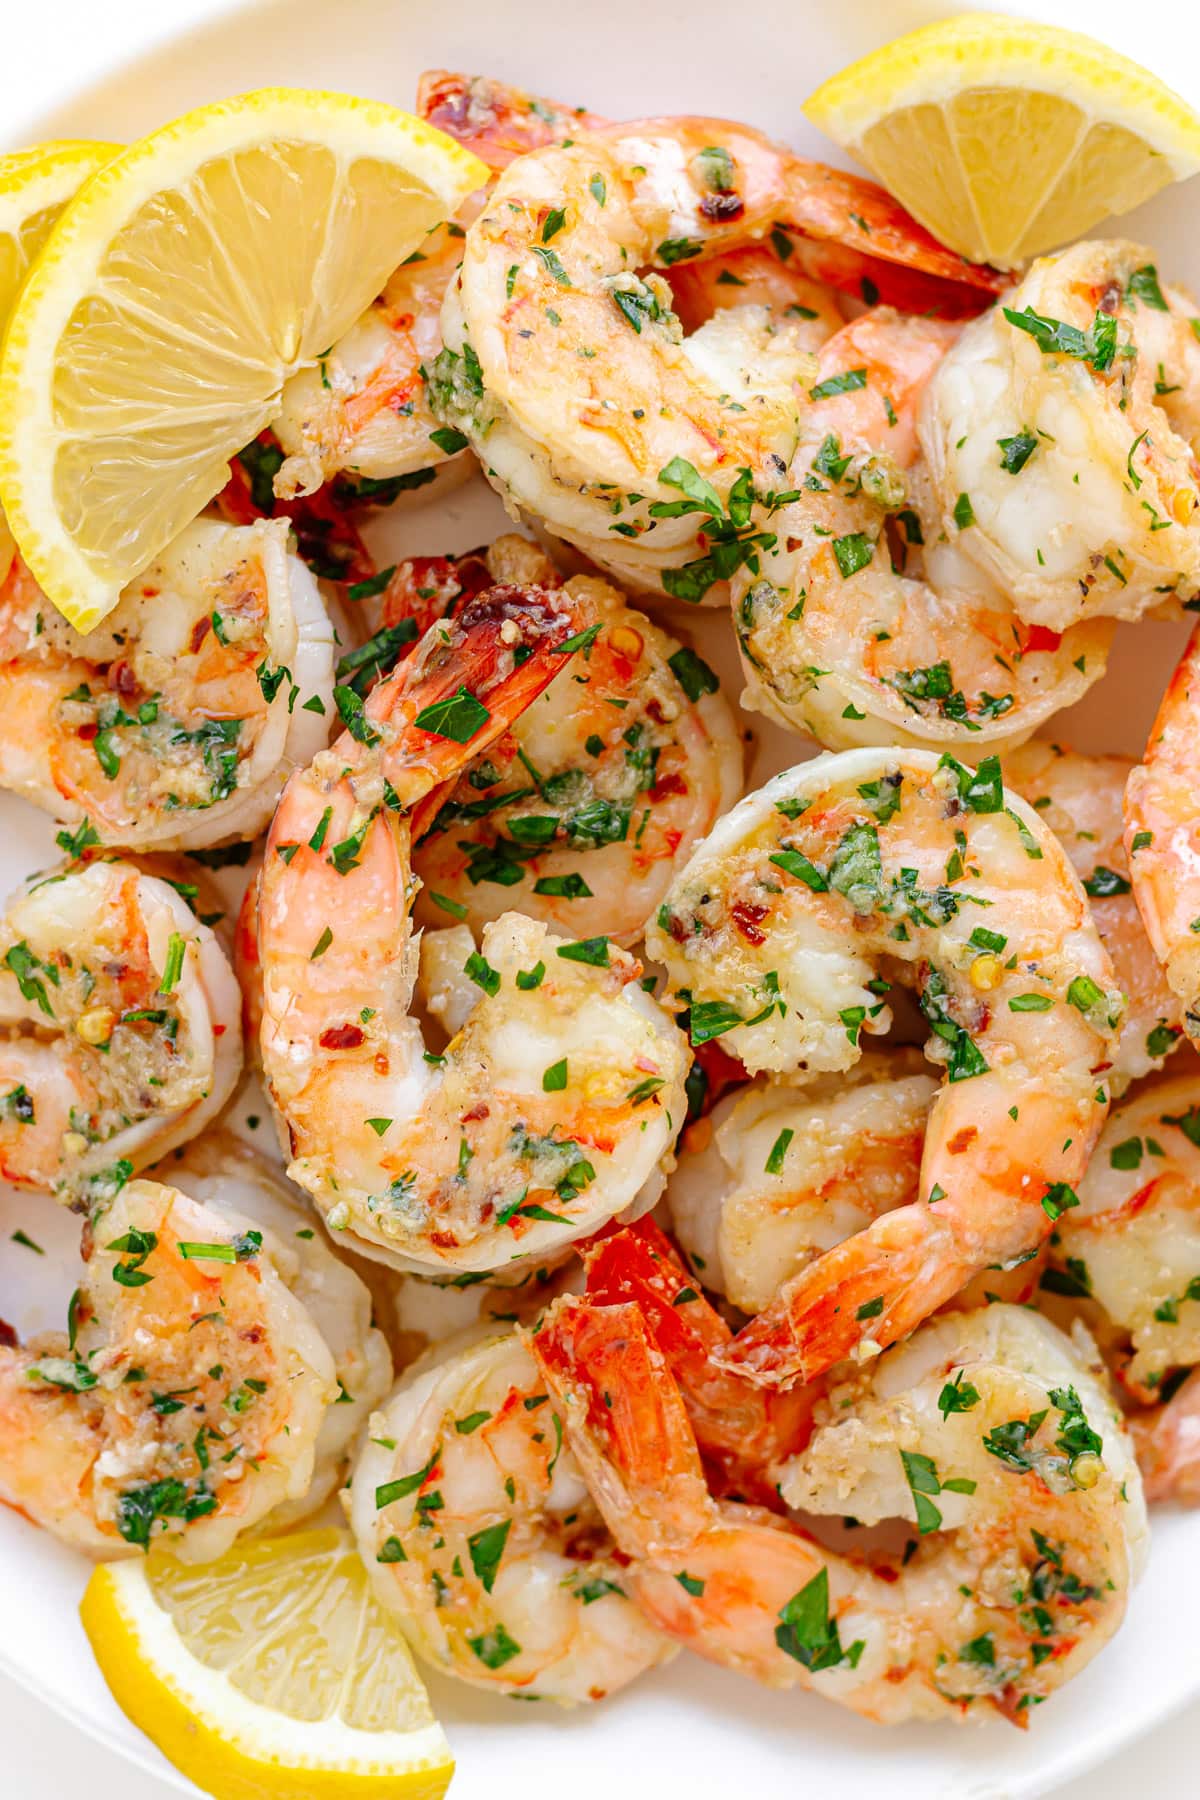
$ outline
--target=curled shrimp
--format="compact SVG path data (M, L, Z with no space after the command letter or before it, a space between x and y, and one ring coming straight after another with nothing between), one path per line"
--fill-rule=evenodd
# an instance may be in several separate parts
M667 1195L673 1225L689 1258L706 1286L725 1295L746 1314L765 1310L786 1283L816 1257L886 1213L917 1198L926 1124L939 1084L916 1048L908 1050L866 1051L852 1068L837 1075L758 1080L721 1099L711 1113L686 1129Z
M418 924L445 924L448 912L465 918L474 931L512 908L583 938L604 931L620 943L635 942L692 850L741 791L741 744L731 711L708 664L624 601L618 590L595 578L575 576L564 587L583 641L562 674L450 788L412 858L424 890L415 910ZM506 538L493 545L486 560L496 579L556 585L559 578L543 554L520 538Z
M409 856L410 814L494 740L550 679L573 644L571 612L554 592L494 587L428 633L396 672L372 691L343 740L288 785L269 835L259 896L259 954L263 979L262 1057L269 1089L290 1133L292 1176L312 1194L331 1229L396 1267L483 1272L545 1257L659 1187L684 1104L687 1046L666 1014L637 983L642 966L601 937L565 943L533 920L509 913L488 927L464 969L479 991L478 1002L442 1054L423 1054L420 1026L409 1011L417 967L409 914L414 888Z
M198 921L175 886L122 860L73 865L36 879L9 903L0 927L0 1162L4 1178L20 1187L43 1189L79 1206L110 1183L114 1164L140 1168L201 1131L224 1108L241 1071L240 995L229 962L211 930Z
M349 1511L358 1544L380 1600L395 1611L412 1647L433 1667L486 1690L570 1704L601 1699L672 1656L673 1645L625 1594L624 1571L563 1435L562 1421L531 1355L511 1328L443 1346L407 1372L373 1424L354 1471Z
M773 1687L805 1687L878 1722L948 1718L992 1708L1017 1724L1086 1665L1117 1630L1145 1553L1146 1527L1140 1480L1119 1416L1086 1350L1025 1309L1001 1305L932 1322L818 1403L819 1425L806 1447L779 1471L782 1497L808 1515L850 1515L863 1526L900 1518L917 1528L903 1551L829 1549L807 1530L755 1507L710 1498L682 1399L637 1307L558 1302L529 1340L587 1482L619 1547L632 1561L625 1584L655 1625L698 1654Z
M333 633L315 582L302 563L287 552L286 522L236 527L202 519L187 528L127 590L104 624L82 636L48 602L18 556L0 590L0 783L66 823L74 850L101 843L136 849L197 848L262 830L291 769L308 761L327 740L333 688Z
M756 568L747 563L731 581L734 617L747 687L744 703L837 749L869 742L968 747L973 761L995 745L1021 740L1056 711L1078 700L1104 672L1114 624L1106 619L1076 624L1060 632L1032 627L1018 617L1003 590L987 586L956 546L965 513L945 528L931 477L922 402L962 327L876 309L849 324L822 346L787 484L790 497L772 519L772 539ZM999 480L1021 485L1002 469Z
M919 1202L888 1212L807 1266L739 1336L725 1361L768 1385L808 1379L861 1347L865 1355L905 1335L984 1267L1033 1252L1072 1195L1108 1107L1105 1079L1123 1003L1081 887L1061 847L1030 808L1002 788L998 760L990 757L975 771L929 753L860 750L819 758L782 775L732 809L694 855L647 932L647 946L688 1006L693 1041L721 1035L749 1071L842 1070L857 1061L863 1038L888 1030L890 982L914 986L932 1033L926 1051L946 1072L925 1133Z
M1060 842L1085 888L1100 937L1109 953L1125 1003L1120 1038L1109 1075L1110 1091L1119 1095L1134 1081L1159 1068L1183 1040L1182 1007L1168 984L1144 926L1130 881L1130 865L1123 841L1123 795L1134 764L1126 757L1084 755L1045 741L1037 740L1003 752L1004 781L1032 805Z
M261 1528L279 1530L315 1512L339 1484L360 1434L392 1383L392 1363L386 1339L373 1322L371 1294L359 1273L333 1251L325 1234L273 1163L230 1132L218 1128L176 1152L154 1171L154 1176L234 1226L258 1228L292 1295L305 1309L332 1356L338 1398L325 1411L315 1445L313 1471L304 1493L276 1504Z
M463 227L452 222L433 227L417 250L396 270L368 311L312 367L294 374L284 386L272 430L285 455L274 477L274 493L285 503L314 492L337 474L345 476L352 492L364 502L426 486L441 467L454 461L464 475L471 463L429 410L425 371L441 351L440 307L461 255Z
M444 491L451 467L464 476L473 464L457 434L442 428L430 408L427 373L442 348L439 310L461 256L464 223L449 221L432 227L419 247L393 274L367 312L310 368L297 373L285 385L272 429L285 455L273 475L274 493L287 503L313 492L336 475L348 497L370 503L391 502L399 493L425 487L437 476ZM419 106L424 116L471 148L494 170L525 150L560 141L591 119L495 81L456 90L436 71L421 77ZM478 208L478 199L467 202L460 217L468 220Z
M1171 990L1181 1004L1183 1027L1193 1042L1200 1042L1200 859L1200 815L1197 811L1197 720L1200 709L1200 627L1193 634L1167 688L1152 727L1142 762L1130 771L1125 792L1125 843L1134 895L1147 936Z
M767 305L805 319L813 347L844 321L830 290L842 290L871 305L881 300L911 312L955 317L982 309L993 278L951 256L874 183L819 165L800 165L797 158L792 168L806 171L810 187L797 201L796 221L790 224L786 208L763 242L670 265L675 308L687 332L695 329L716 311L743 304ZM434 70L420 76L417 109L423 117L474 152L497 174L528 151L621 129L597 114L526 93L488 77Z
M445 348L429 393L436 413L476 445L488 475L511 507L526 509L636 590L698 600L724 597L726 579L741 565L754 570L768 536L754 510L769 512L798 430L798 383L812 367L800 321L749 305L719 312L684 339L662 269L765 239L778 224L815 235L848 233L855 211L842 176L796 159L750 129L707 119L649 120L523 156L507 168L465 237L463 265L442 306ZM915 226L877 204L869 243L884 256L912 252ZM952 278L992 280L927 241L920 252Z
M1190 326L1196 303L1180 289L1160 284L1150 250L1121 240L1084 242L1034 263L1004 304L966 326L928 386L921 432L942 512L941 525L1028 622L1058 632L1087 617L1136 618L1171 594L1186 602L1200 582L1200 469L1194 451L1200 419L1200 347Z
M185 1561L211 1561L282 1503L298 1500L309 1488L322 1421L338 1394L333 1359L308 1310L290 1291L295 1255L253 1227L150 1180L135 1180L99 1208L84 1232L84 1269L66 1333L41 1336L23 1347L0 1347L0 1499L76 1548L107 1558L138 1553L164 1537Z

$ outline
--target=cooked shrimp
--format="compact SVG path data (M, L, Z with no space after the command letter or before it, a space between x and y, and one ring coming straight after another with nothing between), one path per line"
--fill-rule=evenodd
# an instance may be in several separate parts
M265 1528L281 1528L318 1510L342 1478L351 1452L368 1418L392 1385L392 1366L387 1341L373 1323L371 1294L361 1277L333 1251L325 1234L280 1175L278 1167L230 1132L218 1130L174 1153L154 1174L235 1227L261 1229L265 1246L331 1353L337 1385L337 1400L326 1409L316 1443L313 1475L304 1493L271 1509Z
M43 1189L80 1206L110 1182L114 1165L141 1167L202 1130L226 1105L241 1070L240 996L231 968L217 940L170 883L116 860L75 865L36 879L10 902L0 927L0 1164L3 1178L21 1187Z
M856 1350L866 1355L906 1334L983 1268L1030 1254L1072 1195L1108 1106L1104 1074L1111 1060L1123 1003L1081 887L1061 847L1030 808L1003 789L997 758L970 772L947 755L861 750L823 757L785 773L732 809L693 856L647 933L647 946L689 1008L693 1040L723 1036L749 1071L842 1070L858 1060L861 1038L886 1031L892 1020L885 996L893 979L915 987L932 1034L926 1051L946 1072L926 1133L919 1202L885 1214L809 1265L739 1337L725 1360L767 1385L808 1379Z
M1200 1370L1193 1370L1170 1399L1147 1415L1136 1415L1129 1421L1147 1499L1152 1503L1172 1501L1189 1506L1200 1504Z
M1128 1347L1116 1356L1121 1383L1143 1404L1155 1400L1164 1381L1200 1362L1200 1072L1191 1067L1186 1073L1147 1084L1112 1111L1079 1189L1079 1207L1057 1222L1050 1253L1059 1273L1051 1291L1066 1289L1094 1301Z
M355 1471L349 1509L358 1544L380 1600L395 1611L412 1647L437 1669L491 1691L570 1704L601 1699L673 1655L673 1645L625 1594L625 1573L563 1436L562 1422L528 1351L511 1329L442 1347L408 1372L373 1422Z
M465 471L471 459L460 456L466 444L440 426L429 408L425 371L441 351L440 307L461 256L463 227L453 222L433 227L421 245L390 277L381 295L347 333L310 368L300 371L285 384L272 429L286 455L274 477L275 494L284 502L311 493L338 473L350 476L366 501L385 484L392 493L405 486L424 487L438 466L458 457Z
M422 243L390 277L381 295L347 333L309 368L293 376L283 389L281 409L271 426L286 456L274 475L274 492L286 502L311 493L335 475L342 475L352 496L370 502L425 485L449 462L465 474L473 465L460 434L440 426L429 405L427 374L442 348L440 312L445 293L461 258L464 223L453 220L432 228ZM523 151L562 141L590 122L590 117L493 81L452 92L436 71L420 78L420 106L434 123L453 122L455 134L497 169ZM475 198L463 211L462 220L472 217L480 202Z
M288 554L285 522L236 527L202 519L190 526L125 590L118 608L95 630L80 636L46 600L21 559L15 559L0 592L0 783L57 817L73 830L73 847L102 843L131 848L195 848L233 837L251 837L265 825L289 772L325 745L332 708L334 636L316 585L303 563Z
M812 1442L780 1471L783 1498L810 1514L851 1515L864 1526L896 1518L914 1522L919 1536L900 1552L829 1549L803 1530L757 1508L710 1499L680 1396L636 1306L601 1308L560 1301L529 1341L584 1474L619 1548L633 1560L624 1583L654 1624L701 1655L769 1685L807 1687L877 1722L963 1717L988 1707L1017 1723L1083 1668L1118 1628L1145 1552L1146 1523L1138 1472L1116 1410L1084 1342L1074 1344L1039 1317L1005 1304L932 1322L830 1394Z
M734 616L747 684L744 703L837 749L863 743L962 746L974 761L996 744L1019 741L1057 710L1078 700L1103 673L1114 625L1104 620L1076 624L1060 634L1022 623L1002 590L986 591L977 571L945 544L941 518L931 496L924 432L917 432L922 397L962 328L876 309L855 320L823 345L788 483L792 496L773 519L773 545L764 548L759 571L747 565L732 578Z
M1084 242L1033 264L1006 303L968 325L940 365L926 392L921 429L946 531L998 587L1025 621L1060 632L1086 617L1136 618L1170 594L1186 602L1200 587L1200 469L1193 445L1200 440L1200 347L1190 326L1197 305L1182 289L1161 286L1149 250L1127 241Z
M332 1358L309 1313L288 1287L295 1259L250 1229L168 1187L139 1179L98 1208L84 1235L85 1267L66 1334L48 1334L20 1348L0 1348L0 1498L78 1549L108 1558L137 1553L165 1536L185 1561L211 1561L282 1502L298 1499L309 1488L322 1422L338 1391Z
M687 1128L667 1194L673 1225L702 1282L751 1315L762 1311L802 1267L888 1211L917 1199L926 1122L939 1085L918 1050L865 1051L860 1061L844 1073L799 1079L761 1079L720 1100L710 1116Z
M1141 763L1130 771L1125 792L1125 841L1134 895L1149 942L1163 969L1167 983L1182 1006L1182 1025L1193 1042L1200 1042L1200 814L1196 802L1200 756L1196 746L1200 714L1200 626L1192 636L1163 697Z
M577 575L564 588L583 639L563 674L458 778L414 852L414 867L425 889L415 911L418 924L445 924L447 912L465 916L474 931L512 908L583 938L604 931L619 943L635 942L693 848L741 792L741 744L733 715L708 664L633 608L607 582ZM493 546L487 559L497 579L555 585L559 579L543 554L520 538L507 538Z
M442 1055L423 1055L420 1026L409 1012L417 966L411 924L410 812L487 748L562 665L572 626L570 610L554 592L495 587L428 632L396 672L373 690L344 738L289 784L270 831L259 899L259 952L263 977L262 1054L268 1086L291 1134L291 1175L313 1195L328 1224L359 1248L398 1267L482 1272L548 1256L644 1196L652 1202L685 1107L686 1044L666 1014L638 983L641 965L601 937L565 943L533 920L511 913L490 925L464 971L480 989L478 1004Z
M1100 936L1110 955L1126 1003L1120 1038L1109 1077L1110 1090L1118 1095L1133 1081L1158 1068L1183 1039L1182 1007L1169 987L1142 922L1130 882L1130 867L1122 839L1123 823L1122 798L1133 763L1126 757L1084 755L1040 740L1003 752L1004 781L1033 806L1061 843L1084 886Z
M655 271L762 240L780 223L817 235L867 234L844 177L794 158L749 129L711 119L645 121L521 157L506 169L465 239L463 264L442 308L445 348L429 390L435 413L469 438L509 507L526 509L635 589L696 601L723 597L727 577L743 565L754 571L773 537L756 514L769 516L798 432L798 381L810 376L811 361L798 320L750 305L720 312L684 340L667 281ZM875 189L858 183L873 199L872 248L886 256L912 254L917 228ZM993 281L926 240L920 253L951 277Z
M813 1399L807 1390L776 1392L757 1387L719 1365L715 1353L728 1347L733 1335L731 1328L697 1288L667 1237L649 1217L601 1234L583 1249L589 1300L598 1305L636 1304L677 1382L708 1471L718 1476L723 1490L777 1509L779 1503L773 1472L775 1465L802 1445L809 1433Z
M814 306L828 303L827 288L841 289L872 305L881 300L909 311L958 316L980 310L1006 280L995 271L971 265L944 249L878 185L839 170L789 157L788 171L793 184L766 241L739 251L672 264L671 289L690 287L693 271L702 277L695 293L721 281L721 270L746 271L747 282L760 288L753 300L786 306L811 298ZM498 173L528 151L628 129L589 111L531 95L488 77L432 69L419 77L417 106L420 115L467 147ZM733 192L719 184L734 175L717 152L700 172L705 188L718 195ZM713 292L700 317L738 300ZM701 213L706 221L718 215L715 206L733 207L727 199Z
M833 291L842 290L871 305L881 300L910 312L955 317L980 310L987 302L986 273L963 269L880 189L861 178L807 164L813 185L796 226L777 220L765 242L671 265L670 284L676 312L686 332L695 330L716 311L739 305L766 305L804 321L811 349L845 321ZM533 96L491 79L435 70L421 75L417 107L422 116L471 150L499 174L516 157L532 150L621 129L598 115ZM884 254L871 254L878 233Z

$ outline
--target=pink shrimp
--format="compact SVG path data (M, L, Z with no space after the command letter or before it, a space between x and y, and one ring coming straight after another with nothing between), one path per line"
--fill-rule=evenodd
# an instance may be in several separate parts
M1143 760L1129 775L1125 795L1125 841L1134 893L1150 943L1166 973L1167 983L1182 1003L1184 1028L1193 1042L1200 1042L1200 812L1195 801L1200 784L1200 753L1197 748L1200 725L1200 629L1198 625L1170 681L1151 730Z
M972 1704L991 1707L1017 1723L1086 1664L1116 1631L1144 1548L1145 1522L1135 1464L1110 1397L1064 1336L1037 1316L1004 1304L934 1322L842 1388L806 1448L778 1471L783 1497L811 1513L852 1514L863 1525L898 1517L915 1521L920 1538L898 1553L828 1549L798 1526L753 1506L710 1498L685 1402L638 1306L569 1298L556 1303L527 1339L566 1424L567 1440L620 1551L632 1559L626 1589L661 1630L708 1659L775 1687L808 1687L873 1720L961 1718Z
M397 1266L483 1271L561 1249L631 1203L647 1183L653 1199L684 1103L686 1045L668 1017L637 983L642 967L602 937L570 943L514 912L491 924L463 969L480 998L443 1054L424 1054L419 1024L409 1015L415 977L410 910L415 891L408 848L435 791L488 746L562 667L575 644L571 609L554 590L495 586L431 629L397 670L360 702L352 689L343 701L349 730L330 752L290 782L272 825L260 884L259 951L263 982L262 1056L267 1082L292 1136L292 1176L312 1193L333 1231L350 1231L358 1247Z

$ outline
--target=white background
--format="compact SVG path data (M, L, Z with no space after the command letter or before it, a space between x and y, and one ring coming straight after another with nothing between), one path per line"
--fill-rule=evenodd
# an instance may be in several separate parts
M0 8L0 138L13 146L29 140L20 128L128 57L223 9L230 0L6 0ZM89 1800L164 1800L173 1789L85 1737L0 1674L0 1797L4 1800L57 1800L65 1794L86 1793ZM1200 104L1200 27L1191 8L1173 0L1036 0L1007 8L1087 29L1154 68ZM1125 1800L1136 1790L1150 1796L1196 1792L1200 1741L1200 1707L1195 1707L1096 1770L1057 1792L1061 1800ZM850 0L870 15L880 41L952 8L923 0ZM578 7L581 61L586 61L587 34L603 27L603 0L563 0L562 13L569 18ZM496 21L519 19L522 0L495 0ZM975 1788L976 1800L1004 1800L1001 1790ZM631 1766L627 1783L638 1800L645 1787ZM338 0L329 0L329 30L337 31ZM407 5L427 11L427 0L394 0L398 11ZM804 1748L797 1744L797 1775L803 1778ZM1097 1729L1111 1730L1112 1720L1095 1721ZM737 7L731 7L731 29L736 29ZM452 15L455 0L440 0ZM0 1632L6 1609L0 1600Z

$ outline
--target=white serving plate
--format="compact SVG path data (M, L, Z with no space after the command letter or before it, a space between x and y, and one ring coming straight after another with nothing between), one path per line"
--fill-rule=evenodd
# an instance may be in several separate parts
M236 8L226 0L109 0L102 33L92 0L62 0L6 28L5 137L14 145L52 136L134 137L195 104L266 83L334 87L411 105L417 72L434 65L484 72L619 116L687 110L747 119L815 156L829 153L799 115L798 101L825 74L894 34L956 9L919 0L859 0L836 8L809 0L752 8L717 0L591 0L442 0L259 0ZM770 1692L688 1657L592 1711L564 1714L509 1705L435 1678L430 1687L458 1757L454 1800L511 1800L532 1790L564 1785L581 1800L623 1787L639 1797L666 1784L695 1800L723 1800L747 1781L767 1793L810 1787L851 1800L1027 1800L1081 1773L1200 1693L1193 1621L1200 1613L1200 1517L1158 1514L1151 1562L1118 1640L1022 1734L1001 1722L881 1731L807 1694ZM0 1668L95 1737L186 1793L196 1792L119 1713L95 1668L75 1611L89 1567L46 1535L0 1508ZM27 1331L59 1325L76 1272L77 1223L45 1200L0 1189L0 1316ZM1148 624L1120 629L1106 681L1055 726L1055 736L1080 748L1138 751L1182 638L1180 627ZM1017 9L1087 28L1147 62L1200 103L1200 30L1173 0L1142 0L1137 9L1091 0L1085 20L1074 0ZM495 532L502 517L492 496L469 487L388 525L391 553L465 548ZM1165 271L1200 288L1195 186L1163 195L1129 219L1127 231L1153 244ZM52 825L20 802L0 796L0 894L54 858ZM683 610L693 634L736 694L735 661L726 620ZM809 753L801 741L771 728L757 732L753 781ZM12 1239L20 1229L44 1249L41 1256Z

